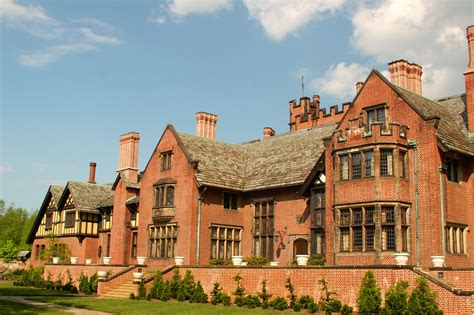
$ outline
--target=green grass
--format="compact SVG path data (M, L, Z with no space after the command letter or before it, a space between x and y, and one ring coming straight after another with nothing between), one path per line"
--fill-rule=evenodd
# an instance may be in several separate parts
M13 286L12 281L0 281L0 296L77 296L67 292L59 291L34 288L27 287Z
M57 310L44 308L40 307L36 307L24 304L7 301L0 300L0 314L4 315L11 314L34 315L32 314L49 315L69 315L72 313L69 313Z
M139 301L112 299L104 299L89 297L63 298L59 298L44 297L42 298L34 298L35 301L39 301L53 303L62 305L107 312L115 314L135 314L139 315L154 314L194 314L198 315L205 314L263 314L267 315L272 314L285 314L281 312L258 309L253 309L233 307L225 307L221 305L201 304L193 304L185 302L179 302L171 301L167 302L155 301Z

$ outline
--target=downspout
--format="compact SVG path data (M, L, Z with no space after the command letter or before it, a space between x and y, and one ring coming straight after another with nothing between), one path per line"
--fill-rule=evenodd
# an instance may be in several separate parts
M442 256L445 256L445 232L444 211L444 206L443 185L443 180L442 175L443 173L447 168L445 164L440 164L438 168L439 172L440 192L439 196L440 198L440 203L441 221L442 241Z
M419 231L419 191L418 175L417 152L417 145L418 145L416 141L409 141L408 144L409 147L413 148L414 156L414 164L415 186L415 210L416 228L416 232L417 260L417 267L420 267L420 259L421 243Z
M203 201L204 197L203 196L207 189L207 185L199 195L197 199L198 203L198 208L197 227L197 239L196 258L196 264L199 265L200 263L200 243L201 219L201 205Z
M101 219L101 242L100 259L100 264L103 264L103 254L104 246L103 248L104 240L104 231L103 233L104 227L104 216L102 211L100 211Z

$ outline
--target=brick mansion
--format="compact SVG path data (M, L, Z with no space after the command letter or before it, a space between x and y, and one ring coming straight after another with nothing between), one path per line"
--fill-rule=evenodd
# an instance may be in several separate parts
M48 245L48 235L55 235L83 265L88 258L94 264L101 264L106 256L115 265L137 265L137 257L145 257L148 268L173 265L175 256L182 256L186 265L208 265L211 259L230 259L234 256L262 256L283 266L289 265L297 255L324 255L327 266L394 266L395 253L408 253L408 265L430 268L433 256L444 256L444 266L458 268L474 266L474 95L474 25L467 28L469 59L465 75L465 92L435 100L424 97L422 91L422 67L402 59L388 64L390 79L373 69L364 82L356 82L356 96L351 102L325 110L318 95L289 101L289 132L277 135L271 127L264 127L262 138L239 144L226 143L216 139L218 115L202 112L196 113L196 133L192 135L178 131L170 123L165 129L146 165L138 165L140 133L132 132L121 135L117 172L114 184L104 185L95 182L96 163L90 163L89 182L68 181L65 186L49 186L29 238L32 248L32 265L42 265L41 253Z

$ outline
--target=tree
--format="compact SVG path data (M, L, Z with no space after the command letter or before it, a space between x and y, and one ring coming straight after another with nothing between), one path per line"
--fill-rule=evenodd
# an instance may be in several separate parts
M16 207L13 203L6 207L4 200L0 200L0 248L10 239L18 248L18 250L26 250L30 248L30 246L26 244L27 238L36 217L36 211L30 214L26 209Z
M412 292L409 299L408 306L408 314L442 314L442 311L440 310L436 301L437 294L429 288L428 282L425 277L419 277L416 281L416 287Z
M365 274L360 287L359 294L357 300L360 314L368 314L377 313L380 311L381 297L381 290L377 287L375 278L374 273L369 269Z
M385 296L385 307L384 312L387 314L406 314L408 305L408 294L407 290L408 286L408 281L400 281L395 284L390 286Z
M17 255L19 252L18 247L14 244L12 240L7 240L0 249L0 258L2 258L3 262L7 263L16 260Z

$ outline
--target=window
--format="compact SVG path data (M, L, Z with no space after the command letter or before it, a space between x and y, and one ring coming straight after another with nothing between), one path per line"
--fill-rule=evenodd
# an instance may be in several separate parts
M356 209L352 209L352 227L353 239L352 250L355 251L362 251L363 249L363 234L362 221L363 223L362 214L362 208L354 208Z
M138 227L138 211L135 206L134 208L130 210L130 224L132 228L134 228Z
M399 152L400 162L400 177L405 178L406 178L408 174L407 165L407 152L405 151L401 151Z
M445 242L446 246L446 252L453 254L467 254L467 238L468 226L448 223L445 228L446 232L445 231L446 238Z
M324 231L320 230L313 230L312 233L311 249L311 253L312 255L317 254L321 254L321 255L325 253L325 252Z
M375 211L375 207L371 206L367 207L365 207L365 223L364 227L365 231L365 249L366 251L370 251L375 249L374 245L375 241L375 216L374 218Z
M111 234L107 234L106 249L105 257L110 257L110 253L111 239Z
M211 226L211 259L230 259L234 256L240 256L241 250L240 242L241 240L241 233L242 229L240 228L225 226Z
M340 231L340 251L348 251L350 250L349 246L350 234L350 229L348 228L341 228Z
M349 172L348 159L348 155L341 155L340 158L340 178L341 180L345 180L349 179Z
M161 169L162 171L169 170L171 169L172 151L169 151L161 153L160 158L161 156Z
M392 154L393 154L392 150L380 150L380 175L383 176L389 176L393 175L393 169Z
M311 191L310 201L311 215L311 254L324 254L325 252L324 228L325 224L324 216L325 216L325 189L316 189Z
M274 218L274 201L264 201L262 202L257 202L254 204L255 208L254 223L254 255L268 258L269 260L273 260Z
M176 224L171 224L167 225L158 225L149 227L149 258L170 258L174 257L175 253L176 244L177 240L178 228Z
M53 213L51 212L47 213L46 212L45 221L45 229L52 229L53 221Z
M155 186L155 208L162 207L174 207L174 203L175 187L174 185L166 184L161 184L163 185L159 185Z
M395 251L396 238L395 237L395 218L394 207L388 206L383 206L381 210L382 235L382 251Z
M378 107L372 109L366 110L367 114L367 125L369 129L374 122L382 123L383 127L385 127L385 108L383 107Z
M38 245L36 245L35 250L35 260L39 260L40 258L40 246Z
M374 175L374 158L373 151L364 151L364 167L365 165L364 172L364 176L366 177L370 177Z
M359 153L355 153L351 155L352 159L352 179L358 179L362 177L362 165L361 154Z
M459 183L460 181L460 164L458 159L451 158L447 158L446 160L447 168L447 176L448 180L454 182Z
M224 209L235 210L239 209L238 208L238 195L234 193L226 192L224 192L223 199L223 201Z
M68 211L67 213L66 211L65 223L65 227L67 228L74 227L75 225L76 214L75 211Z
M139 233L136 232L132 233L132 238L131 253L131 257L133 258L137 257L137 244L138 234Z
M401 223L402 243L402 251L404 252L408 252L409 247L408 242L408 235L409 217L408 208L401 208Z
M41 245L40 248L40 253L39 256L41 260L43 255L43 254L45 250L45 245Z

